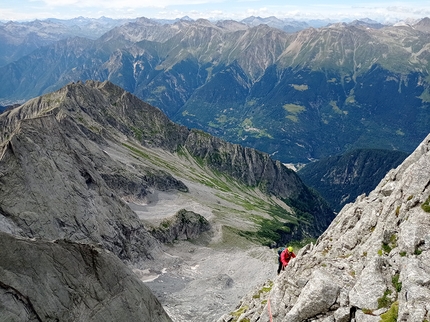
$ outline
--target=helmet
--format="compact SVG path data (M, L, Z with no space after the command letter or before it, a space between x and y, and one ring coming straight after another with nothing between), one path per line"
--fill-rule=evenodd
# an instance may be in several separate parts
M287 248L289 252L293 252L293 248L294 247L290 246Z

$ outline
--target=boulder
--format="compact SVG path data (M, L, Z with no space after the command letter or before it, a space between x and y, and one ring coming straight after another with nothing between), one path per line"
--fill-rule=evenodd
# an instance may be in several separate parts
M209 222L202 216L196 213L182 209L175 215L171 218L163 220L159 227L150 230L151 234L158 240L164 243L170 243L176 240L182 240L195 239L199 237L203 232L210 230L211 226Z

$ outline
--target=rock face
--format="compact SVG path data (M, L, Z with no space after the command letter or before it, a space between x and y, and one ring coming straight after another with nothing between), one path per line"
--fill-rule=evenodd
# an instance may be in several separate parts
M139 221L136 215L105 182L100 173L101 167L110 172L120 167L107 157L99 147L89 140L69 117L59 121L51 115L26 120L19 124L19 129L4 146L0 166L0 213L5 221L9 222L13 232L23 236L50 239L65 239L87 243L100 244L106 249L110 250L121 258L130 260L142 256L151 258L151 252L157 248L156 242Z
M19 239L7 234L0 232L0 306L0 320L5 321L141 321L167 322L171 321L159 302L147 287L113 254L94 246L63 241L48 242L39 240Z
M241 319L246 318L250 321L269 321L271 315L274 321L381 321L425 321L430 319L430 292L428 286L430 279L430 206L430 135L399 167L389 172L376 188L368 196L362 195L353 203L345 206L330 226L314 245L309 245L300 251L297 257L275 281L270 293L258 300L246 297L238 310L242 309ZM230 321L231 315L226 315L219 321ZM266 302L270 302L270 313Z

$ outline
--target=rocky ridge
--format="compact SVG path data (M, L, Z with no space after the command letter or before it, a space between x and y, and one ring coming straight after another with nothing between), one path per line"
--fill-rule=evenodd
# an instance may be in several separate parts
M19 214L14 223L26 227L39 205L64 212L59 222L50 217L50 212L40 210L41 217L49 216L48 224L39 227L51 233L39 237L55 238L57 229L63 232L60 236L69 238L77 236L76 232L67 232L69 225L74 226L77 200L81 200L88 215L82 228L83 234L79 239L93 231L91 239L101 243L108 239L112 243L116 238L105 238L101 240L89 225L94 225L94 221L114 213L123 212L121 221L130 221L130 224L118 223L119 227L134 227L116 229L130 238L138 234L138 225L132 223L134 214L118 200L114 202L118 210L92 218L92 213L100 213L103 208L111 209L104 203L113 203L111 195L141 199L148 195L151 188L160 191L176 190L186 192L187 188L181 180L176 179L184 170L173 166L159 158L148 158L142 148L163 150L169 153L179 153L192 158L194 162L239 181L243 184L280 199L281 203L272 205L294 216L301 217L308 222L298 230L300 234L318 236L331 221L333 214L326 204L303 184L296 174L268 156L255 150L228 143L200 131L191 130L173 123L159 110L141 101L134 96L109 82L102 83L89 81L85 84L81 83L71 84L57 92L34 99L20 107L4 113L0 119L1 128L0 136L3 142L3 167L23 168L21 172L39 174L31 179L33 184L25 183L29 178L15 175L19 172L3 171L2 182L15 182L11 191L7 190L2 201L0 210L5 214ZM113 159L106 150L113 145L144 157L145 162L124 169L123 161ZM49 196L55 195L54 191L62 192L65 203L57 207L57 201ZM25 196L35 196L23 203L16 202ZM99 236L112 236L113 232L99 232ZM44 173L50 173L54 177L48 180ZM56 184L61 183L59 187L52 185L51 180ZM69 205L67 200L72 201L75 206ZM27 235L33 234L25 227ZM44 191L52 191L47 197ZM297 227L297 221L289 221ZM32 230L38 235L40 229ZM36 134L41 139L32 138ZM303 199L308 203L299 203ZM76 192L77 187L83 191ZM101 205L95 207L92 203Z
M277 277L272 285L266 286L266 292L260 292L261 296L246 296L233 314L224 316L218 321L273 321L329 321L425 321L430 319L429 307L430 297L428 286L430 278L430 215L430 179L428 170L430 166L430 134L419 146L399 167L389 172L376 188L368 195L360 195L354 203L346 205L317 242L301 250L298 255L282 273Z

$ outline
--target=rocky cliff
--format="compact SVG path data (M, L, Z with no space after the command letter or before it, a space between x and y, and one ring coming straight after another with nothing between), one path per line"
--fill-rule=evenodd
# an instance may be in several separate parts
M47 241L16 238L0 231L0 321L9 321L140 321L167 322L171 320L163 309L160 303L146 286L138 279L136 275L111 253L91 245L73 243L62 240L56 241Z
M273 284L261 289L259 296L247 296L235 312L220 319L222 321L334 321L428 321L430 317L429 309L430 295L428 286L430 278L430 218L429 214L430 188L430 134L415 151L399 166L388 173L375 189L368 195L360 195L353 204L346 205L321 237L316 242L301 250L298 255L278 277Z
M110 250L121 258L129 260L142 257L152 258L151 252L157 250L157 243L142 225L134 212L121 200L120 195L110 188L102 176L104 171L109 173L117 171L123 167L112 160L78 128L71 118L65 116L60 121L52 114L21 121L17 129L3 147L0 165L0 207L1 221L8 223L8 231L23 236L50 239L66 239L85 243L100 244L106 249ZM143 194L145 185L141 184L139 193Z

